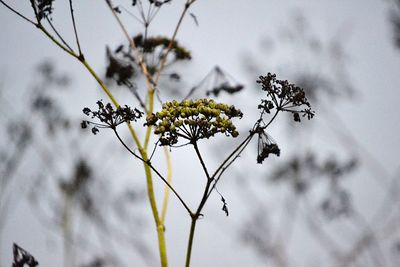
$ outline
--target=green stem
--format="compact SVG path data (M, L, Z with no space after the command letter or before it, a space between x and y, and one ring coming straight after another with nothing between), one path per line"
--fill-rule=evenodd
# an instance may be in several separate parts
M152 114L154 110L154 98L155 90L151 83L148 83L148 93L149 101L148 114ZM150 126L148 126L146 130L146 132L144 144L144 148L147 150L149 144L150 138L152 131L152 127Z
M161 265L163 267L168 267L167 259L167 255L165 238L164 231L164 225L159 216L158 210L157 208L156 201L153 184L153 180L152 176L151 169L148 165L144 163L144 167L146 176L147 188L147 192L155 224L156 224L158 241L159 246L159 250ZM144 162L148 160L146 151L141 150L141 155L143 156Z
M171 157L167 148L167 147L164 146L163 149L165 155L167 167L167 181L169 185L171 184L172 176L172 168ZM168 204L170 189L168 185L166 185L165 188L163 202L162 210L161 215L161 220L164 224L165 221Z
M52 35L40 24L38 24L37 27L38 28L55 44L67 53L73 57L77 59L79 59L79 56L67 47L65 46L56 39L55 39L53 35Z
M19 12L10 6L2 0L0 0L0 3L3 5L12 12L26 21L34 25L35 26L37 26L37 23L36 23L25 16L23 15Z
M159 217L154 191L153 184L151 169L149 166L144 163L144 167L145 171L148 195L154 219L156 224L159 247L160 256L161 260L161 267L168 267L167 260L166 245L164 233L164 226ZM118 107L121 106L108 88L102 80L92 68L88 63L88 62L81 57L70 51L59 42L40 25L39 27L55 44L61 48L66 52L72 56L80 61L92 75L115 106ZM134 140L139 150L142 157L146 162L147 158L147 154L143 148L139 139L135 131L130 123L126 123Z
M141 153L141 155L145 157L147 159L142 158L136 154L125 144L116 130L117 129L113 129L118 139L125 148L135 157L140 160L153 171L158 175L158 176L165 184L175 195L179 200L187 211L188 211L189 215L193 215L190 209L176 190L172 187L168 181L168 178L166 179L162 176L160 172L154 167L148 159L146 154Z
M53 37L40 23L36 23L30 20L6 4L4 1L0 0L1 5L2 4L22 18L34 25L40 30L55 44L68 54L81 62L96 80L103 90L107 95L115 106L118 107L120 106L118 102L105 84L84 58L81 53L78 55L73 51ZM163 223L160 219L157 208L153 185L151 167L144 162L143 164L144 166L146 177L148 194L154 219L156 224L161 262L161 267L168 267L167 260L166 245L164 233L164 227ZM147 162L148 159L146 151L143 147L135 131L130 123L127 123L130 132L138 148L143 159ZM144 65L144 73L146 74L147 70ZM146 75L147 77L149 81L151 77ZM35 6L33 7L35 11L36 14Z
M77 31L76 24L75 20L73 7L72 4L72 0L69 0L70 10L71 17L74 31L76 41L79 53L79 57L82 58L83 58L83 56L80 45Z
M185 267L189 267L190 265L191 256L193 241L194 238L195 228L198 217L192 217L191 225L189 235L188 245L187 247L186 260Z

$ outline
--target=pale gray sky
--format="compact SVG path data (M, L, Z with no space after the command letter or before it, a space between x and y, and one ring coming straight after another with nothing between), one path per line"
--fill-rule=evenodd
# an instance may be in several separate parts
M391 26L388 21L388 12L391 5L386 1L371 0L337 1L313 0L304 1L296 0L287 1L269 0L218 0L210 1L198 0L191 10L197 17L199 27L187 16L177 38L191 50L194 58L193 63L187 70L188 80L198 81L217 63L240 81L251 84L260 75L276 71L271 66L280 67L283 59L294 64L302 60L303 54L286 55L286 49L275 49L272 56L261 52L260 42L267 37L274 38L279 35L279 29L291 26L295 14L301 12L317 37L324 41L337 37L342 40L345 51L348 55L348 74L358 93L354 99L348 102L332 104L348 128L364 147L379 160L390 174L399 166L398 156L400 127L397 109L400 79L398 72L400 61L400 51L393 47ZM101 96L94 81L79 63L64 53L37 30L0 5L0 84L8 88L24 88L33 80L32 71L36 65L44 59L55 60L57 68L70 74L73 78L75 87L87 92L87 97L75 101L76 109L70 112L79 117L83 105L92 105ZM194 266L265 266L254 255L252 251L238 244L233 232L242 218L234 216L221 219L219 211L220 205L217 196L207 211L213 220L199 224L192 260ZM82 48L88 61L101 73L105 65L105 45L115 46L125 40L103 1L76 1L75 11ZM11 254L11 244L15 241L22 244L38 258L42 266L58 266L61 262L60 250L56 249L49 258L45 248L53 247L41 233L40 223L23 221L25 209L19 209L10 218L0 238L0 266L9 266ZM167 234L169 249L170 266L182 266L189 224L187 218L181 219L185 214L176 201L172 199ZM164 33L171 34L181 9L182 0L175 0L172 5L162 10L150 28L150 32L156 34ZM256 57L260 66L265 68L265 73L254 73L253 81L249 81L249 76L244 70L241 55L249 53ZM69 24L68 9L60 4L56 9L54 22L72 40L72 29ZM178 178L178 188L185 190L188 197L196 193L194 188L187 189L192 183ZM140 29L132 18L127 17L125 21L133 33ZM26 14L30 14L29 1L24 4L19 1L17 7ZM321 143L329 146L330 140L327 136ZM369 199L370 189L360 198ZM149 237L154 238L153 228L148 229ZM176 155L178 160L185 159L181 152ZM186 169L175 173L185 175ZM234 204L229 204L230 209L235 210ZM155 241L149 241L149 245L155 245ZM225 226L216 225L223 222Z

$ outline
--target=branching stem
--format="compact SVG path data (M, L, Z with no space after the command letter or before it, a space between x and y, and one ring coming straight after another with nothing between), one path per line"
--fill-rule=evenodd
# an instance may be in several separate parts
M176 196L187 211L188 211L189 215L192 215L193 213L176 190L172 187L168 181L153 165L149 160L146 160L141 157L131 150L121 138L116 129L113 129L118 139L125 148L135 157L151 168L157 175Z
M48 23L54 32L60 40L65 46L66 47L72 52L74 53L73 49L72 49L59 33L54 26L50 19L46 16L46 19Z
M200 161L205 174L207 178L207 180L213 179L210 176L205 163L202 157L200 152L196 141L194 141L193 144L195 151Z
M72 0L69 0L69 3L71 16L74 32L77 45L79 54L79 58L80 56L83 60L83 55L81 49L79 40L77 31L76 24L75 20L73 7L72 4Z
M36 27L39 25L33 21L22 14L10 6L2 0L0 0L1 5L2 4L8 9L26 21L32 24Z
M166 161L167 167L167 180L168 184L171 184L172 176L172 166L171 157L167 147L164 146L163 149ZM169 200L170 188L167 186L166 186L164 191L163 204L161 214L161 220L164 224L165 221L168 204Z

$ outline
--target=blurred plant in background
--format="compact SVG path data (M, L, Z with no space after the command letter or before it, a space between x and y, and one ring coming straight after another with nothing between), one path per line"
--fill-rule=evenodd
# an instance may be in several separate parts
M77 130L81 118L74 120L66 113L71 107L64 99L63 90L70 90L68 79L56 72L50 63L40 65L39 72L43 79L21 106L21 116L14 116L12 104L0 105L10 116L2 118L9 127L1 129L8 135L2 142L0 169L0 229L22 198L28 198L42 223L64 237L64 266L129 266L132 252L139 255L145 265L154 267L157 258L144 233L140 233L149 222L144 221L139 204L148 195L157 229L161 264L166 266L165 230L165 221L170 190L177 196L192 219L186 266L190 263L191 244L197 219L203 218L202 208L214 189L221 199L222 211L227 215L240 208L226 205L235 198L229 197L228 188L233 185L234 196L245 206L245 211L236 226L237 239L257 253L263 266L300 266L305 264L320 266L395 266L400 249L398 234L398 173L390 175L348 130L333 106L351 100L361 92L355 88L347 71L348 56L345 46L346 33L339 33L327 41L314 34L306 17L296 12L289 27L277 30L277 36L271 35L262 41L262 50L246 56L243 63L253 85L255 76L266 74L258 79L263 91L246 87L220 66L215 66L199 83L187 90L180 71L192 58L191 52L175 39L183 17L189 15L198 26L196 15L187 12L194 1L187 1L172 37L152 36L149 27L163 5L173 1L130 1L129 5L106 2L127 40L114 48L107 46L105 52L107 63L103 76L96 73L89 64L80 45L71 0L70 5L76 44L75 49L55 27L53 1L30 1L35 12L34 20L22 17L37 27L62 49L80 62L89 71L112 102L98 101L98 110L84 108L83 112L89 116L82 123L83 128L90 127L95 134L102 128L111 128L127 151L142 162L146 172L147 189L125 186L120 191L115 184L125 155L116 153L116 141L103 133L101 143ZM206 177L204 194L197 209L192 210L180 194L174 190L169 152L186 145L194 148ZM234 137L251 129L244 141L212 174L196 143L219 133ZM360 188L352 185L361 179L373 180L382 187L383 201L373 212L368 204L360 205L358 199ZM247 105L257 106L237 127L229 119L244 115L236 107L209 100L203 97L213 97L230 101L236 97L240 107ZM290 119L278 127L265 129L273 121L263 120L264 115L273 115L275 111L288 111ZM119 18L125 16L132 18L143 27L142 31L131 36ZM152 178L163 180L165 188L160 201L155 202ZM293 128L303 117L310 118L315 114L309 109L310 101L317 110L319 119L302 127ZM236 184L215 187L227 167ZM390 17L397 40L399 2L394 0L395 5ZM225 142L217 141L216 162L226 155ZM241 155L254 135L257 145L247 147L258 157ZM330 146L321 149L319 145L324 136L329 136ZM114 95L128 103L136 101L135 108L119 104ZM268 159L262 170L250 167L256 162L261 163ZM130 133L120 131L122 123L128 123ZM158 146L163 146L164 157L157 158ZM237 169L232 163L240 157L242 164ZM165 161L165 169L154 168L160 161ZM281 156L277 162L267 157L271 154ZM68 91L67 95L79 97L79 92ZM293 109L292 104L302 104L304 109ZM272 137L287 145L282 149ZM8 90L2 90L1 100L11 102L3 95ZM139 167L134 165L132 172L136 177ZM276 71L281 81L267 71ZM297 256L305 251L312 251L302 258ZM143 123L154 128L139 129ZM251 115L260 118L255 123L250 119ZM141 112L145 113L146 120L140 120ZM171 97L176 98L175 102L164 100ZM116 88L127 89L125 94ZM264 62L276 62L268 66ZM177 143L184 138L186 143Z
M291 129L292 121L285 130L295 150L278 163L271 166L256 179L246 179L246 174L239 169L235 169L238 189L243 201L253 208L249 210L250 216L244 224L238 226L241 240L255 251L263 261L272 266L297 266L305 261L320 266L396 266L399 229L394 226L400 215L395 208L399 203L398 194L399 190L398 173L389 174L374 155L368 152L348 130L332 104L354 100L353 97L363 93L351 84L346 65L349 57L346 53L341 35L334 35L333 39L326 42L314 34L306 18L297 12L290 27L280 30L277 36L270 34L262 43L262 50L247 54L243 61L250 75L263 69L277 69L279 74L292 80L303 87L318 111L319 119L300 130L303 134L293 133ZM351 186L355 181L377 183L382 189L378 195L372 197L381 203L373 211L368 203L361 204L359 199L361 188ZM305 248L303 242L307 242L307 249L312 251L310 258L298 259L292 251ZM327 134L332 137L329 142L338 146L320 148L321 140L326 139ZM264 194L272 194L270 198L262 199ZM395 12L393 12L393 23L396 28ZM267 65L263 62L275 62L276 65ZM280 201L269 201L275 197ZM278 192L271 192L271 186ZM266 234L260 236L260 231Z
M113 242L124 243L135 248L144 261L151 264L155 258L140 235L127 235L123 232L130 232L132 227L141 228L144 223L137 211L135 217L129 207L142 203L142 189L126 187L124 191L116 192L109 184L110 182L105 179L107 175L98 168L94 168L88 153L84 152L88 144L86 134L76 129L79 120L74 121L66 114L69 104L63 101L64 94L72 95L79 93L71 88L70 79L57 71L51 62L46 61L38 66L31 88L17 91L23 95L18 101L23 102L13 107L11 99L15 99L15 90L2 89L1 107L9 111L1 113L10 115L1 117L8 139L2 140L2 145L0 210L0 226L4 225L21 203L28 202L33 213L42 224L57 235L61 235L64 241L65 266L76 266L73 262L75 258L83 256L77 251L83 249L86 254L101 257L93 259L104 263L123 265L120 253L113 248ZM93 244L93 238L103 240L101 247Z
M53 43L86 69L88 75L95 79L102 90L107 96L110 102L105 104L100 100L96 102L99 109L83 108L83 113L90 118L81 122L81 128L87 128L90 124L92 133L96 135L101 128L110 128L126 150L143 164L147 193L157 235L159 257L161 266L168 267L167 245L165 235L165 222L170 190L180 202L191 221L186 251L185 266L190 267L194 235L197 221L204 216L203 209L214 190L220 195L223 205L222 210L229 216L227 204L221 193L217 190L217 186L226 170L238 159L250 143L254 136L258 136L257 163L261 163L271 154L280 155L280 150L276 143L272 143L266 131L278 114L284 112L291 113L295 122L301 122L300 117L313 118L314 113L303 89L285 80L280 80L270 73L265 76L259 76L258 84L265 93L258 104L259 113L244 139L237 141L212 172L199 147L199 141L208 140L218 134L236 138L240 135L231 118L243 118L243 113L234 106L216 102L210 99L162 101L159 93L162 86L162 75L171 65L192 59L191 52L179 44L176 38L184 17L196 0L186 0L171 37L150 37L148 28L161 8L172 1L131 1L131 8L136 9L137 14L132 13L123 5L116 5L110 0L104 0L127 42L118 46L113 52L107 46L106 51L108 62L104 79L93 69L82 49L72 0L69 1L69 11L73 33L74 45L66 37L64 31L56 27L54 1L30 0L32 15L26 16L5 1L0 0L2 6L21 19L32 25ZM92 183L97 182L95 169L89 165L89 157L79 148L78 141L73 139L73 143L66 143L66 147L73 148L79 156L71 158L72 172L57 182L57 188L52 191L61 196L61 204L55 208L56 218L59 217L64 241L64 267L75 266L74 225L72 221L73 206L105 230L105 218L96 206L101 201L95 200L92 194L101 194L103 201L106 194ZM171 183L172 171L170 156L171 148L179 148L178 139L184 139L192 147L206 179L204 187L200 189L201 197L193 209L189 205ZM48 94L42 94L33 100L33 108L43 117L49 136L58 136L58 126L63 127L62 135L74 136L67 132L70 124ZM133 108L127 105L121 106L114 92L106 80L114 80L118 86L127 87L136 100L138 106ZM217 95L222 91L232 94L242 90L243 86L232 86L220 68L214 68L215 74L222 80L215 83L222 83L206 93ZM143 32L131 37L120 16L123 12L129 14L141 24ZM61 84L66 80L56 77L50 66L44 65L42 69L45 79L45 85ZM153 159L158 144L163 147L167 175L163 175ZM154 175L164 183L165 188L161 206L157 201L158 197L154 189ZM135 147L125 141L116 128L125 123ZM53 151L57 152L56 156L61 156L64 149L58 144L52 144ZM180 75L174 72L169 75L169 79L180 81ZM142 115L146 115L146 123L137 125ZM157 99L163 108L156 113ZM135 81L141 81L145 90L139 90L139 84ZM155 146L151 152L150 143L155 140ZM196 16L191 14L192 19L198 24ZM63 156L64 166L68 164ZM104 163L104 159L100 159L98 163ZM70 138L63 138L64 143ZM140 73L142 80L137 79ZM247 121L253 121L250 117Z

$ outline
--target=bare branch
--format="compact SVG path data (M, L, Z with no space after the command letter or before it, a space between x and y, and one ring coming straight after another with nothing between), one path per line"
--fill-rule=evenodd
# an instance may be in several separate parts
M28 18L7 4L2 0L0 0L1 5L2 4L11 11L26 21L34 25L34 26L38 26L38 24Z
M72 0L69 0L70 9L71 17L73 25L75 37L78 49L79 55L80 58L84 59L81 49L79 40L77 31L76 24L74 16L74 12L72 4Z

